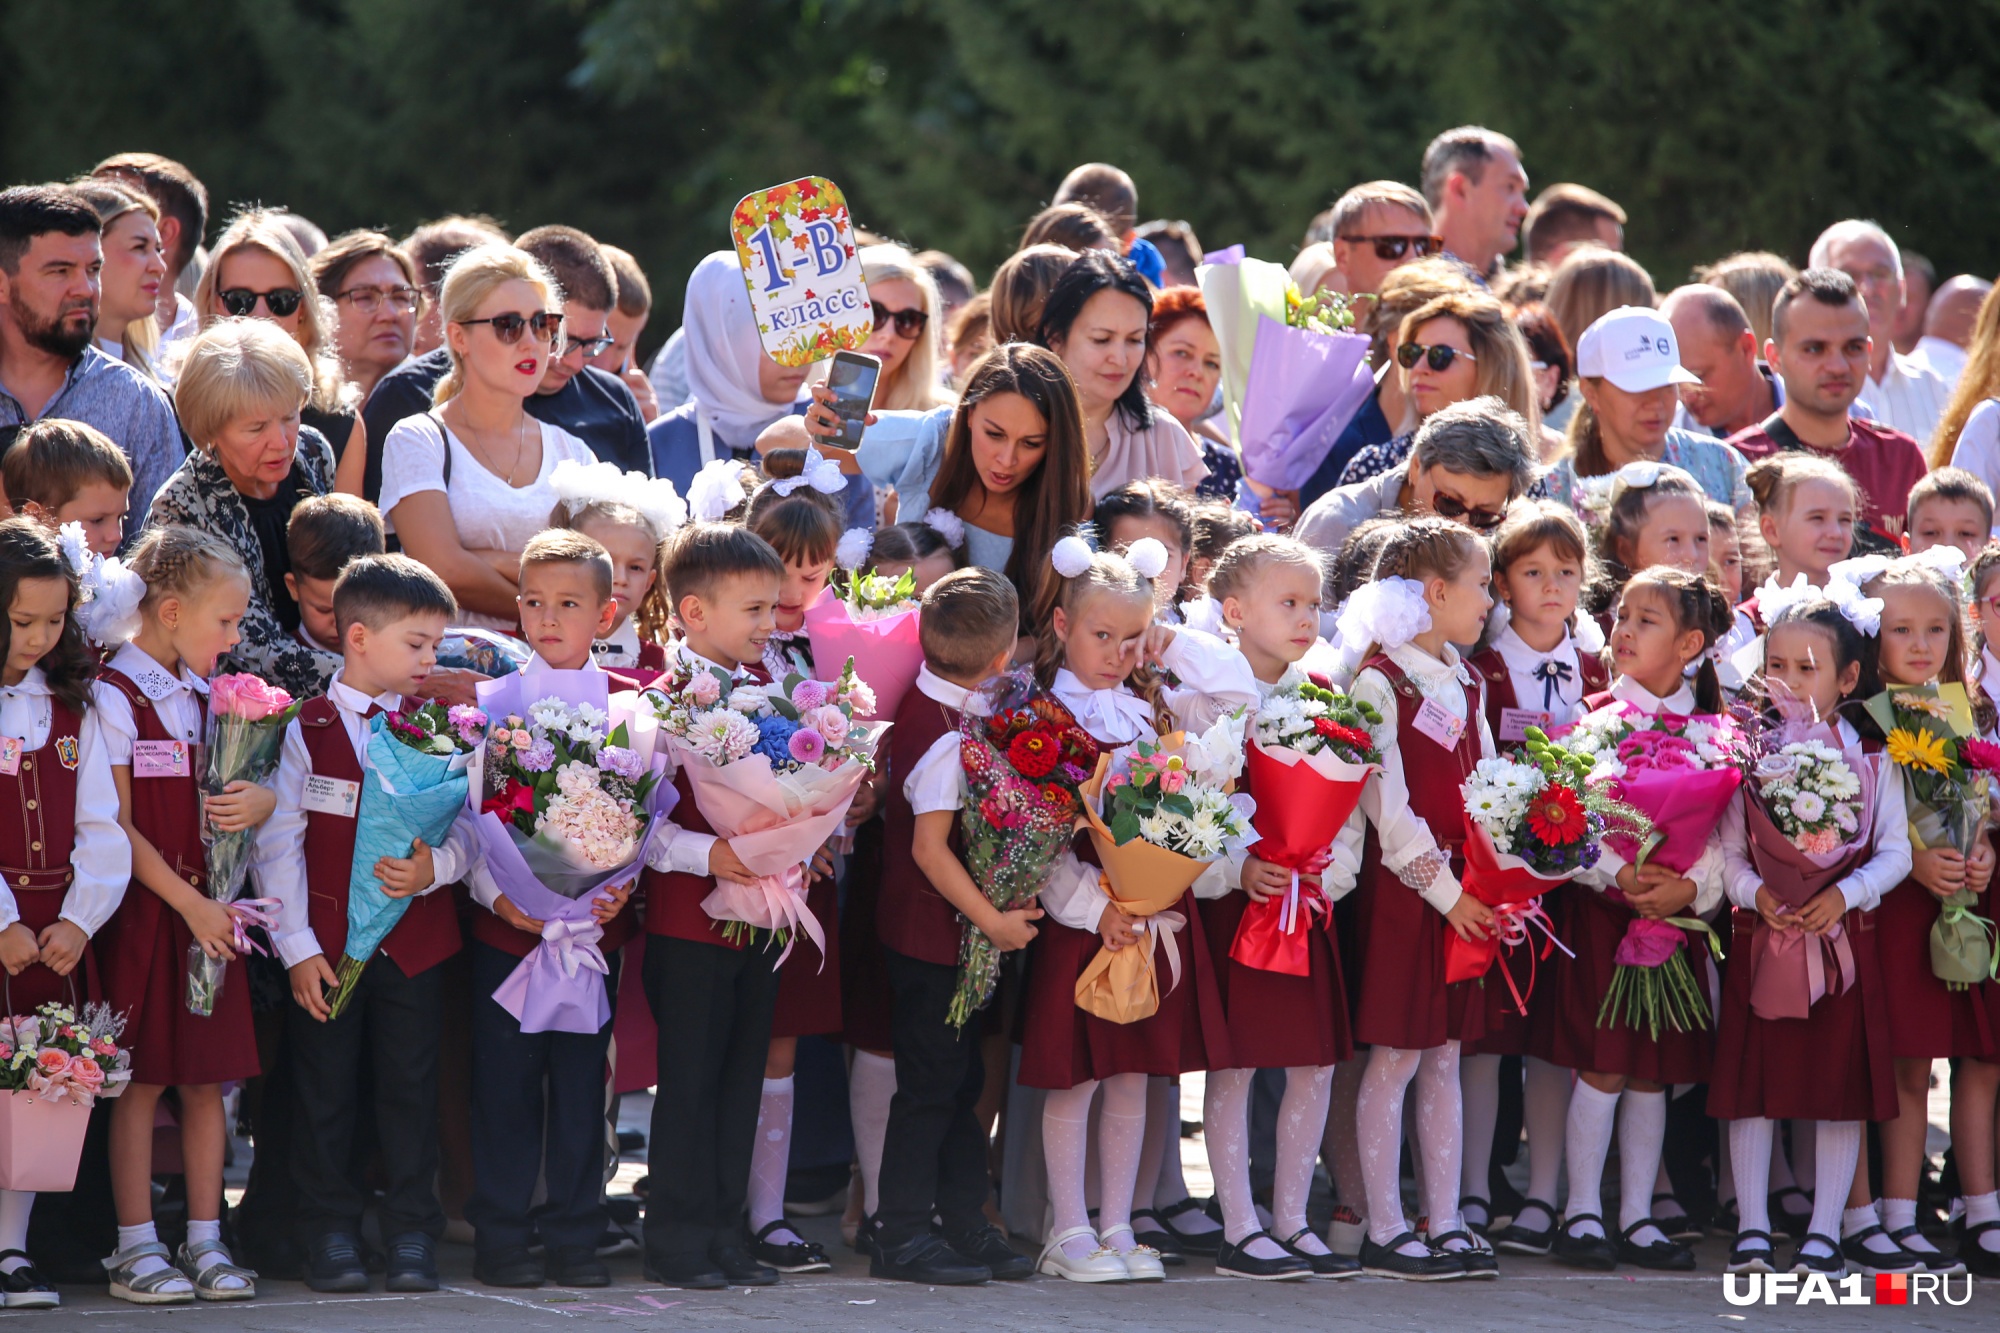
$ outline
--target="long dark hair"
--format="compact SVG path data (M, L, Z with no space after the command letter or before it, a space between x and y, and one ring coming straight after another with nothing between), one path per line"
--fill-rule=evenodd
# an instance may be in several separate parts
M1652 566L1631 576L1620 593L1621 598L1635 588L1647 588L1660 592L1668 607L1677 633L1699 631L1703 638L1702 652L1693 685L1696 711L1705 714L1720 713L1725 706L1717 670L1708 652L1734 627L1734 610L1708 577L1670 566Z
M1046 444L1040 463L1015 492L1013 547L1003 572L1022 594L1023 628L1033 626L1032 608L1039 604L1042 585L1053 577L1048 556L1061 534L1086 518L1091 508L1087 447L1073 381L1060 359L1043 348L1021 344L1004 344L989 351L973 367L947 431L938 474L932 485L931 504L955 512L981 485L973 460L970 418L974 406L989 397L1004 393L1020 394L1038 409L1046 425Z
M1078 256L1057 280L1044 305L1036 341L1052 351L1056 340L1066 341L1089 298L1109 289L1126 294L1141 304L1149 327L1153 305L1152 289L1128 261L1107 251L1093 250ZM1144 390L1144 352L1150 351L1150 334L1138 369L1114 407L1134 430L1143 430L1152 424L1153 408Z
M21 582L31 579L61 579L67 588L68 610L63 629L55 645L38 662L53 696L79 715L88 708L90 684L97 668L75 614L80 598L79 575L69 566L54 535L36 521L25 516L0 521L0 663L11 650L11 607Z
M1846 715L1861 735L1881 739L1879 731L1866 716L1863 703L1882 690L1877 667L1878 649L1873 637L1863 634L1832 601L1815 597L1789 606L1770 622L1769 631L1790 625L1818 628L1830 641L1834 651L1834 673L1836 677L1851 664L1858 664L1860 669L1856 688L1836 704L1835 715Z

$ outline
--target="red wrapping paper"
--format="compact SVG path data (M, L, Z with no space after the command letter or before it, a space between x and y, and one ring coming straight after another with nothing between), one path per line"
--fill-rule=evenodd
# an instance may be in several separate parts
M1327 751L1307 756L1291 750L1268 750L1253 739L1246 753L1246 777L1258 803L1252 824L1260 839L1250 850L1257 858L1287 867L1297 875L1317 867L1357 804L1373 765L1344 762ZM1230 950L1230 957L1245 966L1295 976L1310 974L1309 928L1330 918L1328 902L1321 891L1295 882L1290 892L1246 906Z
M1496 930L1481 940L1464 940L1455 931L1446 933L1446 983L1454 983L1482 978L1500 958L1503 948L1526 944L1531 968L1527 990L1520 990L1501 964L1517 1006L1525 1016L1526 999L1532 993L1537 955L1544 955L1556 943L1537 901L1544 894L1573 875L1547 877L1532 870L1517 856L1499 853L1487 831L1468 814L1465 818L1467 836L1464 851L1466 862L1460 881L1461 889L1496 911ZM1537 952L1528 931L1530 920L1541 927L1548 940Z

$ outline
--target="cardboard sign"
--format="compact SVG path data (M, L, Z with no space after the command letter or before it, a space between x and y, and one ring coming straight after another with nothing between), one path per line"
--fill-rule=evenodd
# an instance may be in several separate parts
M192 772L190 746L184 742L168 740L134 740L132 774L135 779L189 777Z
M815 175L744 196L732 213L731 233L765 351L779 366L798 367L830 357L839 350L859 350L873 333L874 321L847 205L837 185Z

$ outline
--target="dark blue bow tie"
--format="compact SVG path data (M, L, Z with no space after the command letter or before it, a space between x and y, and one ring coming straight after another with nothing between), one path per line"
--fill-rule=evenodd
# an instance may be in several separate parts
M1556 682L1568 683L1574 675L1571 663L1550 659L1542 662L1531 672L1532 676L1544 682L1543 712L1553 712L1553 704L1560 697Z

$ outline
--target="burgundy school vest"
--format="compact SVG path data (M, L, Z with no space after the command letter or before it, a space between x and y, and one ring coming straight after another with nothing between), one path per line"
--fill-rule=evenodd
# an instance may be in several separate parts
M888 761L877 776L878 788L884 791L884 845L877 913L877 933L884 947L923 962L949 966L958 963L961 933L959 912L939 894L913 859L914 813L902 787L905 780L935 741L957 729L960 715L913 687L907 692L898 707L888 739ZM962 854L962 837L955 821L949 841L954 854Z
M354 860L357 819L328 813L308 811L303 842L308 898L308 923L330 966L337 965L347 939L350 871ZM441 886L411 899L405 913L378 950L408 977L416 976L457 953L463 945L449 886ZM297 720L313 774L360 783L364 772L335 706L322 695L304 703Z
M1463 687L1466 693L1466 726L1451 754L1456 762L1448 765L1434 763L1412 764L1406 761L1403 768L1411 813L1425 821L1437 845L1452 855L1455 873L1463 864L1463 848L1466 838L1466 818L1462 787L1481 756L1476 716L1481 703L1477 683ZM1400 747L1403 737L1418 735L1415 723L1425 697L1403 669L1385 655L1379 655L1362 664L1364 670L1371 667L1384 674L1395 694Z
M188 777L133 778L130 784L133 824L149 839L166 863L193 887L201 890L206 882L206 852L200 837L201 813L198 780L191 757ZM133 711L138 741L170 741L179 739L168 734L151 699L125 673L106 666L99 677L125 695ZM165 910L163 900L133 879L139 894L127 893L127 907L136 895L159 905L158 911L141 913L150 917ZM200 744L206 731L206 694L195 692L201 718L196 744Z
M50 697L51 728L42 748L22 753L17 775L0 776L0 875L18 902L24 893L65 892L75 877L70 861L74 840L81 718L59 700ZM23 905L22 918L30 916Z
M1489 726L1498 744L1504 709L1522 707L1516 696L1511 673L1499 651L1489 647L1468 659L1467 664L1474 674L1485 682L1486 713ZM1610 682L1609 670L1598 657L1578 651L1576 658L1584 699L1608 689Z

